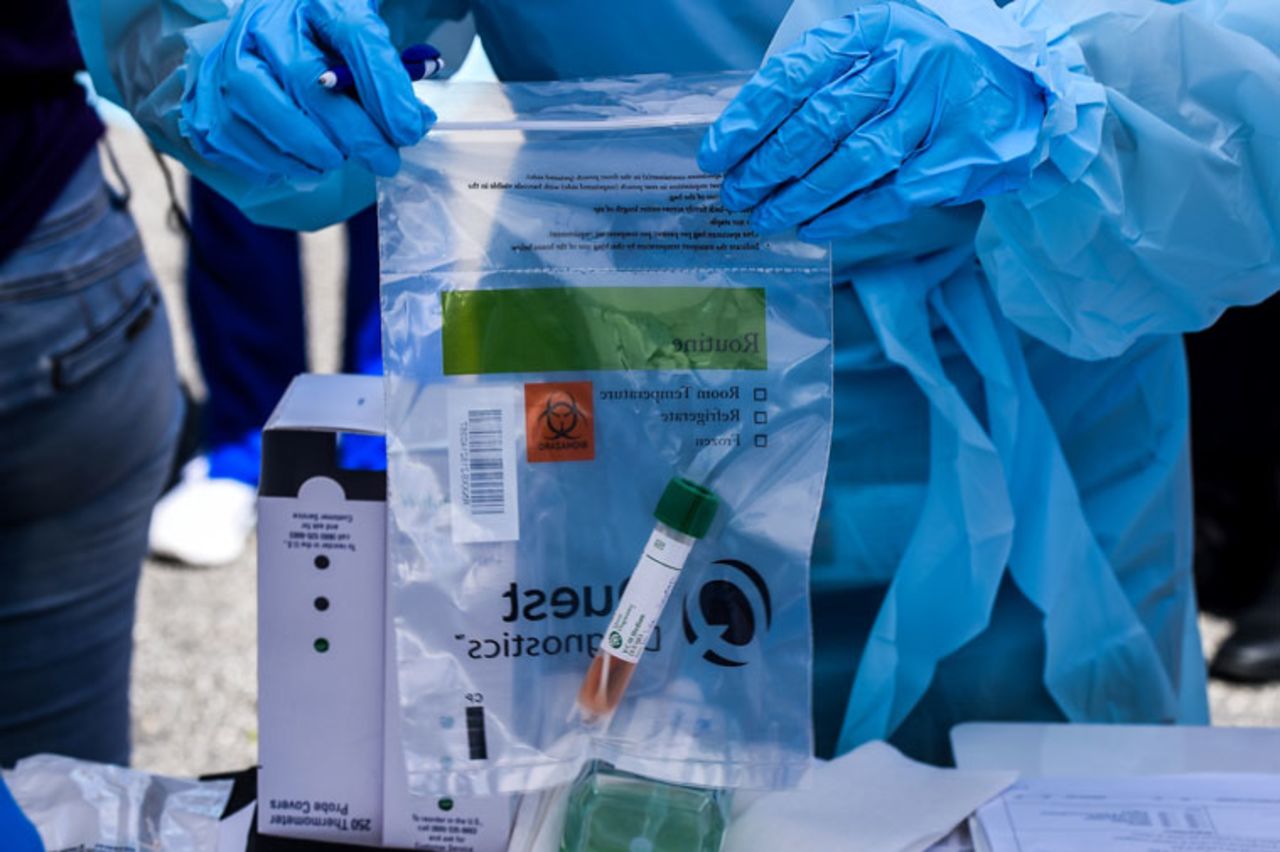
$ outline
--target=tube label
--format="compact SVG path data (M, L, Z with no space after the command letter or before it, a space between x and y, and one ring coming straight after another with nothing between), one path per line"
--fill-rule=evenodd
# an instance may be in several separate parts
M605 634L602 650L620 659L633 663L638 662L693 546L693 541L687 543L668 536L659 528L653 531L633 572Z

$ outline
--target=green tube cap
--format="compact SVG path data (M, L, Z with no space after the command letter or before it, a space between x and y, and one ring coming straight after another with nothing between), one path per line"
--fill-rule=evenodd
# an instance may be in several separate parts
M701 538L707 533L718 509L719 499L714 492L690 480L676 476L667 485L654 512L655 518L673 529L696 538Z

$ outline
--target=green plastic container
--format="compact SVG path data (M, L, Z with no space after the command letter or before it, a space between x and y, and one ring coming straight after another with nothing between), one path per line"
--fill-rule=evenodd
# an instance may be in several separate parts
M595 762L575 781L568 803L561 852L721 852L729 814L729 792L722 790L712 790L669 784L618 771L608 764Z

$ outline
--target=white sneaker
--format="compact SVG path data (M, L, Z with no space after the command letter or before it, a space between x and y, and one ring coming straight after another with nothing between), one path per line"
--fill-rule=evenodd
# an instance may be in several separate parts
M256 490L251 486L233 479L208 478L208 458L199 455L184 466L179 483L160 499L153 511L149 534L150 549L153 555L193 566L215 566L235 561L244 551L255 524Z

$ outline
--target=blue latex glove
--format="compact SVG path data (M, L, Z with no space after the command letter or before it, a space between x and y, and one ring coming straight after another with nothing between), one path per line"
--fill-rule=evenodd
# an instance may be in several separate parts
M199 154L218 164L270 177L307 178L340 168L348 157L378 175L392 175L399 167L397 148L416 143L435 120L435 114L416 100L411 83L372 0L245 0L234 13L225 31L200 62L182 100L181 131ZM332 59L345 63L353 73L358 99L323 88L317 81Z
M770 58L707 132L699 156L699 165L708 172L725 174L722 190L723 205L734 211L753 210L752 225L764 234L800 226L799 237L816 241L835 239L907 219L918 208L966 203L996 193L1017 189L1029 179L1045 111L1043 90L1031 75L988 47L953 30L929 14L898 3L876 3L809 31L791 48Z
M2 778L0 778L0 842L0 847L8 852L44 852L43 843L35 828L23 813L9 791Z

